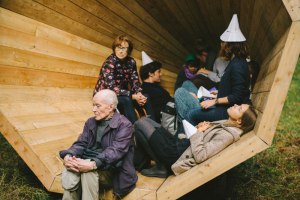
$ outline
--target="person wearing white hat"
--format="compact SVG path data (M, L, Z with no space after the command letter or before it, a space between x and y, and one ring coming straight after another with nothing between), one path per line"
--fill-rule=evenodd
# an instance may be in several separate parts
M159 82L160 84L162 74L161 69L162 65L161 63L157 61L153 61L143 50L142 53L142 65L139 72L142 82L143 82L141 86L143 90L143 94L147 94L149 97L149 101L153 110L156 122L160 123L161 117L161 112L165 107L168 101L170 101L172 98L167 90L160 86Z
M116 37L112 45L113 52L104 62L100 71L99 77L95 86L93 95L100 90L104 89L108 89L112 90L117 94L119 103L118 108L129 120L133 124L137 120L137 116L134 108L140 109L140 107L144 107L147 112L151 110L150 106L147 102L147 98L142 94L142 90L137 71L136 62L130 55L133 48L133 44L126 35L121 35Z
M245 41L247 40L242 33L239 27L238 19L236 14L234 14L230 23L228 27L224 33L220 37L221 41L224 43L225 47L223 48L225 57L229 60L229 64L227 66L219 84L217 98L209 100L203 101L200 104L196 103L197 99L194 99L196 107L189 108L184 117L188 121L195 125L203 121L213 121L225 119L228 117L227 108L233 105L238 104L250 104L250 89L249 91L250 81L249 71L246 59L248 55ZM177 97L175 92L175 99L182 98L180 101L186 101L185 95L181 95ZM180 105L176 105L178 110L180 110Z

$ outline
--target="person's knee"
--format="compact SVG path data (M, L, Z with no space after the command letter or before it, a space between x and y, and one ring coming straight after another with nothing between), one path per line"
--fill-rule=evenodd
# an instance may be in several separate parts
M75 172L70 171L65 168L64 168L62 172L62 185L65 190L72 191L77 190L79 186L80 180L80 174Z
M148 117L143 117L141 118L134 123L134 130L136 130L136 131L141 129L142 125L143 127L145 122L146 122L146 118Z
M183 88L178 88L175 92L174 96L175 100L176 102L176 100L181 98L187 94L187 90Z

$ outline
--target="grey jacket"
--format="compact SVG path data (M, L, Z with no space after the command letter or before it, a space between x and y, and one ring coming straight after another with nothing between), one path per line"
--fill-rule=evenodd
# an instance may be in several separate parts
M225 125L226 120L223 120L212 123L215 124L204 132L199 132L195 134L190 137L190 142L191 144L180 157L171 167L175 175L178 175L188 170L194 166L204 161L218 153L234 142L237 141L242 133L242 130L236 127L228 126Z

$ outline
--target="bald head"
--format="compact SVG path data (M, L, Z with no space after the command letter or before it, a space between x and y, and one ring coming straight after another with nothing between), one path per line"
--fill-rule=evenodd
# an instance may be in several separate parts
M93 100L101 101L102 102L109 105L113 105L115 110L116 106L117 108L118 101L116 93L114 91L107 89L103 89L105 90L101 90L94 95Z
M113 91L106 89L104 90L102 90L96 93L93 98L93 110L95 117L96 120L108 119L107 118L112 116L114 113L118 103L118 100L116 95Z

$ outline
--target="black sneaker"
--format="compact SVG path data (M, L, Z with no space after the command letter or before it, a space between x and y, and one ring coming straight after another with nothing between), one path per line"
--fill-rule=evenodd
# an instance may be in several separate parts
M155 177L164 178L168 177L168 172L166 168L162 165L154 165L154 166L148 169L143 169L141 172L142 175L149 177Z

